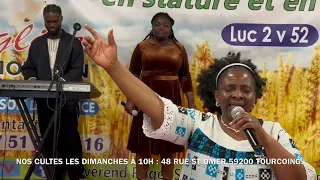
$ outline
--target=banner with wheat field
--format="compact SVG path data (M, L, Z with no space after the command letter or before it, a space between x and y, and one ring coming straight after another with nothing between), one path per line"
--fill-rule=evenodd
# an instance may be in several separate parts
M133 48L150 32L152 16L158 12L168 12L175 21L174 30L176 37L187 49L194 87L196 93L196 79L199 72L215 61L216 57L224 56L230 51L241 52L244 57L250 58L258 67L262 76L268 79L264 95L255 108L253 114L265 120L279 122L292 136L304 157L310 164L317 168L317 173L320 175L320 46L318 29L320 24L317 18L320 3L315 0L250 0L246 1L234 0L157 0L121 0L117 1L107 0L98 1L86 0L69 1L63 0L2 0L0 8L0 79L22 80L21 67L28 55L28 49L32 40L46 32L42 15L42 11L46 4L56 4L60 6L64 17L62 28L72 34L74 23L79 22L83 27L76 36L81 40L89 33L83 28L84 24L90 24L106 38L109 29L113 28L116 40L119 47L119 58L123 64L128 66ZM130 159L134 157L126 148L132 117L127 114L120 102L127 100L122 93L103 70L86 57L83 74L84 80L92 82L102 93L101 97L89 100L82 100L79 104L81 111L81 116L79 120L79 130L81 134L84 153L84 158L93 159L117 159L119 163L107 164L85 164L85 174L89 180L100 179L135 179L135 165L127 164L120 160ZM1 175L6 179L23 179L29 167L28 163L22 164L17 164L17 159L25 159L34 157L34 149L15 102L3 96L0 100L0 131ZM149 179L161 179L160 165L155 164L150 166ZM32 99L27 99L26 103L37 126L36 105ZM31 179L44 179L44 173L40 166L36 166ZM174 174L174 178L178 179L181 167L177 165ZM202 103L196 95L196 106L202 110ZM183 158L184 152L177 156Z

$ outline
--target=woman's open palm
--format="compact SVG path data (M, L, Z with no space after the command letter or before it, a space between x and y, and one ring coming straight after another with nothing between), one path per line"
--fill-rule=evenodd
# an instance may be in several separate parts
M84 41L83 44L85 47L85 51L88 56L100 66L106 69L115 62L118 61L117 58L117 46L115 42L113 34L113 30L110 30L108 34L108 43L104 41L102 37L91 27L87 25L84 27L92 34L93 38L89 37L91 36L86 36Z

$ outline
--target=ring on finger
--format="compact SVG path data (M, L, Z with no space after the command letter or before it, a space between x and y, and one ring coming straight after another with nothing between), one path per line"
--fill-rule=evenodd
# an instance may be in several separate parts
M93 38L89 37L87 38L89 38L88 41L91 45L94 41Z

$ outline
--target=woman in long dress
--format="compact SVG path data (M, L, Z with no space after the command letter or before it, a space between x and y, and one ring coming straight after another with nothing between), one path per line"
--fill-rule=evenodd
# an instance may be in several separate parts
M169 99L177 105L181 105L181 91L186 94L189 108L195 108L194 103L194 99L192 91L192 82L190 74L187 54L183 45L176 40L172 28L174 21L167 13L158 13L151 19L152 29L142 42L138 43L132 54L129 70L144 83L161 96ZM138 159L150 158L153 155L160 155L161 159L171 159L173 162L176 152L183 152L185 151L184 147L164 140L148 138L143 132L142 126L143 122L143 113L141 110L138 115L133 118L132 124L127 147L132 153L136 153L136 162L142 162ZM171 180L173 177L174 163L162 164L162 175L164 180ZM147 173L149 166L148 164L136 164L136 172L138 180L143 180L148 179ZM129 114L135 106L129 99L126 105L126 110Z

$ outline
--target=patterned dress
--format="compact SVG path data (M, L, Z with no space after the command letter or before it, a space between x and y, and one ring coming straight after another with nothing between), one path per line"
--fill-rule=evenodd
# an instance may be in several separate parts
M225 133L220 126L217 116L210 113L203 113L196 110L183 108L174 104L168 99L162 98L165 105L164 111L165 116L163 125L155 131L152 129L150 117L144 114L143 130L147 137L166 140L170 142L188 147L186 161L183 165L179 180L276 180L275 172L269 163L301 163L305 168L307 176L307 180L314 180L315 176L315 169L304 160L294 142L287 132L281 127L279 123L274 122L262 121L262 127L269 135L275 139L289 152L297 158L294 162L287 159L274 159L275 162L265 159L255 158L255 155L261 155L261 153L255 153L252 148L248 140L236 141Z

